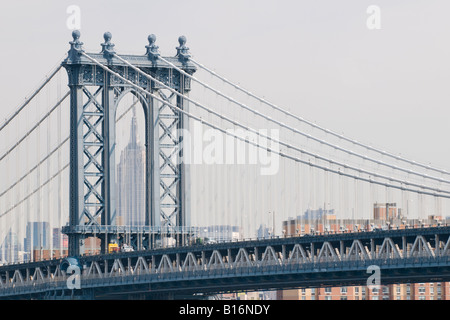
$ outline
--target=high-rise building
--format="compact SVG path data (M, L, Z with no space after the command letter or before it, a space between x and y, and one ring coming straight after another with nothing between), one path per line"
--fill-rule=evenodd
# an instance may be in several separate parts
M24 248L26 252L31 252L31 250L35 250L50 249L50 227L49 222L28 222L26 229L26 237L24 240Z
M396 203L375 203L374 206L374 215L373 213L374 220L390 220L398 218L400 209L397 209Z
M130 138L129 142L121 154L119 163L117 167L117 180L118 202L118 224L130 226L143 225L145 221L145 151L139 140L137 126L136 112L133 106L133 114L131 123Z
M261 224L259 228L257 229L256 233L257 239L262 239L269 238L271 234L271 229L266 226L265 224Z
M2 261L6 263L10 263L19 262L19 250L20 250L18 241L17 234L9 230L2 244L0 251L0 257L1 257L0 261Z
M68 247L68 237L67 235L62 233L61 228L53 228L53 249L67 249Z

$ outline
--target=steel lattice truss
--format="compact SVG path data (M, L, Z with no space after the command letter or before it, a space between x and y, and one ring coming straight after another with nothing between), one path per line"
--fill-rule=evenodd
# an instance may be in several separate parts
M160 214L162 219L161 226L166 227L172 227L177 225L176 217L180 207L180 200L177 189L180 183L181 175L179 168L180 137L178 129L180 125L180 115L173 110L166 104L162 104L159 108L159 146L160 166L159 170L161 191L160 200ZM169 103L174 104L173 100L176 100L176 95L172 93L168 97L161 89L157 92L161 98Z
M101 224L100 219L104 213L105 201L101 189L104 182L104 168L103 164L104 144L103 132L102 132L104 120L104 110L102 104L97 99L102 97L103 88L99 86L93 95L86 86L82 90L88 100L83 107L82 121L84 125L83 136L83 144L84 162L83 166L85 191L84 196L84 207L83 211L84 217L84 225L88 226Z
M347 233L324 236L311 236L282 238L226 243L198 247L194 246L174 248L154 251L145 251L81 257L77 260L72 258L20 265L0 267L0 297L7 298L35 295L46 297L67 295L68 266L77 266L80 270L80 287L78 291L92 294L96 290L105 294L138 287L150 294L175 290L179 292L220 292L245 288L259 289L327 285L365 285L368 277L367 268L379 267L381 271L381 284L409 282L440 281L449 281L450 244L450 226L418 229L355 233Z

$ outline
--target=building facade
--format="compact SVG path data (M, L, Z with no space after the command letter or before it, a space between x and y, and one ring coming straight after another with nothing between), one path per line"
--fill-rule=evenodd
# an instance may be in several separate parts
M303 215L283 221L283 233L289 236L311 234L316 234L361 231L371 231L377 229L403 229L409 227L436 226L445 222L441 216L431 215L424 219L408 219L402 216L401 208L397 208L396 203L375 203L373 207L373 219L337 219L333 210L325 211L321 209L313 211L309 210ZM370 288L366 286L331 287L317 288L302 288L277 291L277 299L282 300L450 300L450 282L438 282L434 283L409 283L382 285L378 288Z

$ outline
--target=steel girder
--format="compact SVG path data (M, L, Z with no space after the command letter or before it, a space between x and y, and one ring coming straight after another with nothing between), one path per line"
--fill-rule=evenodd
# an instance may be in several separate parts
M323 237L298 237L227 243L201 246L193 246L95 256L80 257L77 265L82 266L81 285L82 289L113 290L126 286L140 286L151 285L161 291L173 289L182 282L186 291L202 292L202 287L197 283L200 279L209 285L208 290L217 292L223 290L223 279L236 288L267 288L279 280L278 288L292 286L330 284L361 283L367 279L367 268L376 264L381 268L381 283L398 282L449 281L450 257L450 227L420 230L372 233L372 238L366 233L357 233ZM0 296L9 297L65 289L67 277L60 261L52 261L0 267ZM254 283L248 279L260 279ZM405 244L399 248L398 243Z

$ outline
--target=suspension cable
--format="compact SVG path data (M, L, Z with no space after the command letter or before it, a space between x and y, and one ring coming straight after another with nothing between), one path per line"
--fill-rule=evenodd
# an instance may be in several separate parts
M272 149L266 146L261 146L260 144L253 142L246 138L241 137L224 129L218 127L213 124L182 109L176 106L175 106L150 92L137 85L133 82L125 78L102 64L94 58L83 52L81 54L106 71L144 93L150 96L156 100L189 117L223 133L253 145L269 152L277 154L281 156L292 160L298 162L343 176L349 177L367 182L384 186L412 192L446 198L450 198L450 196L441 195L441 190L437 189L433 189L434 193L412 189L381 182L370 179L352 175L331 168L316 164L310 162L284 153L280 151ZM423 186L421 188L429 188Z
M42 122L50 116L52 112L58 108L65 99L69 96L70 92L71 91L68 91L48 112L21 138L7 151L0 157L0 161L2 160L9 154L17 147L38 127L39 127Z
M206 107L199 103L171 88L155 78L145 73L144 72L116 54L115 55L118 59L125 63L139 73L151 80L154 81L160 85L190 102L211 113L233 124L242 128L253 132L267 139L277 142L286 147L308 155L318 159L356 171L360 173L364 173L388 180L407 184L413 186L433 190L437 189L417 184L410 182L399 180L392 177L383 176L383 175L364 170L365 169L357 168L353 167L347 164L341 163L299 148L283 142L263 134L252 128L243 125L238 122L228 118L222 115L211 109ZM440 190L439 192L448 193L450 194L450 192Z
M21 177L1 193L0 194L0 198L4 195L11 189L16 186L16 185L22 181L30 174L35 170L43 163L47 160L56 152L62 148L62 147L70 138L68 135L63 141L51 151L32 168L30 169ZM122 119L131 109L140 100L138 100L132 104L121 116L116 119L116 123Z
M381 154L395 159L401 161L429 170L437 172L443 174L450 174L450 172L442 169L431 167L430 165L422 164L418 162L404 158L400 156L362 143L356 140L348 138L343 135L322 127L316 124L279 107L276 105L262 98L257 96L249 91L233 83L227 79L219 75L205 66L191 58L189 60L197 65L204 70L220 79L226 83L263 103L284 114L309 125L326 133L369 150L374 151Z
M45 186L62 173L65 169L69 167L70 163L68 163L63 167L51 177L44 182L38 187L29 194L24 198L11 207L1 214L0 213L0 218L1 218L16 208L25 201L38 192Z
M315 137L309 134L287 125L282 122L278 121L251 108L246 105L241 103L206 84L202 82L193 76L187 73L162 57L158 57L163 61L167 63L181 73L195 81L203 86L233 103L267 120L283 127L289 130L299 134L305 137L335 149L351 155L356 156L365 160L397 170L402 171L406 173L415 175L433 180L450 184L450 180L446 180L441 178L433 177L426 174L416 172L409 169L402 168L395 165L392 165L384 162L352 151L326 141Z
M48 159L56 152L61 149L61 148L69 139L69 137L66 137L60 144L51 151L32 168L28 170L25 174L1 193L0 194L0 198L19 183L22 181L35 170L43 163Z
M0 125L0 131L1 131L19 114L31 101L50 81L54 76L58 73L62 66L59 64L44 81L31 95L30 97L26 99L24 103L18 107L14 113Z

